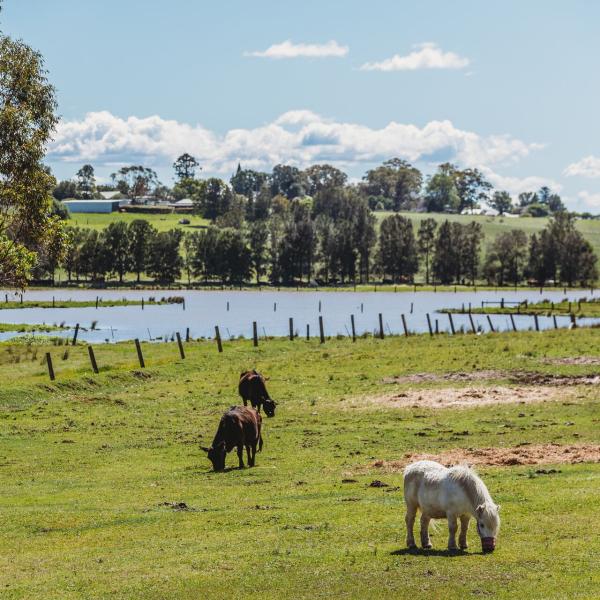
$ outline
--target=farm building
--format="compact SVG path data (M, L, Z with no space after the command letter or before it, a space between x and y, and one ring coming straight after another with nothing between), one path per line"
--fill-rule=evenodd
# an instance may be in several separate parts
M71 213L110 213L118 210L122 201L118 200L105 200L94 199L90 200L66 200L62 202L68 209Z

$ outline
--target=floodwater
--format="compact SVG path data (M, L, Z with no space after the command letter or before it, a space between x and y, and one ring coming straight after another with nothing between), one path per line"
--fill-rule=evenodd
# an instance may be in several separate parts
M355 316L356 334L379 331L379 313L381 313L385 334L403 334L402 313L410 333L428 333L427 313L433 330L450 332L449 316L436 311L444 308L481 307L481 302L511 302L527 300L533 302L545 299L556 301L594 297L594 292L587 290L538 290L511 291L506 288L497 291L439 292L406 292L230 291L192 291L170 290L118 291L67 289L31 290L24 293L24 300L68 300L123 299L159 298L175 295L185 297L185 304L133 306L120 307L43 309L39 308L0 310L0 323L11 323L80 325L79 338L92 342L112 342L137 338L148 340L170 339L178 330L183 337L188 327L192 338L213 337L217 325L223 339L241 336L252 337L252 321L257 321L259 336L289 336L289 318L293 318L293 329L300 336L304 338L308 324L311 336L318 336L320 315L323 319L325 335L349 335L351 330L351 314ZM490 315L495 331L510 330L512 326L508 315ZM535 325L533 316L515 315L514 319L517 329L533 329ZM468 314L454 314L455 330L472 330ZM484 332L491 330L486 315L472 315L476 328ZM553 318L540 316L538 320L540 329L554 327ZM600 319L577 319L580 326L600 323ZM569 317L557 317L558 327L568 327ZM72 336L72 331L56 331L46 335ZM19 334L11 332L2 332L0 339L7 339Z

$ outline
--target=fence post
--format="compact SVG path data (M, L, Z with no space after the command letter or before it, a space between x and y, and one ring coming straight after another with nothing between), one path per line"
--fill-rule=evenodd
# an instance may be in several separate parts
M99 299L97 295L96 299L95 308L98 309L98 307Z
M139 362L141 368L145 368L145 364L139 339L138 338L134 339Z
M308 323L306 326L306 340L309 341L310 339L310 326Z
M452 334L453 335L455 335L455 328L454 326L452 314L449 312L448 313L449 321Z
M355 319L353 314L352 313L350 317L351 319L351 323L352 337L352 341L355 342L356 340L355 323Z
M539 324L538 315L536 314L532 315L534 316L535 330L538 331L539 331Z
M185 359L185 355L184 350L181 339L180 333L176 331L176 337L178 345L180 355L181 359Z
M489 315L486 315L487 317L488 322L491 332L494 333L495 331L493 324Z
M55 375L52 363L50 352L46 352L46 359L50 380L53 381L55 380Z
M405 336L408 337L408 331L405 316L404 314L401 314L401 317Z
M439 325L437 317L435 320L435 333L436 335L439 334Z
M384 335L383 322L382 313L379 313L378 317L379 319L379 335L380 339L384 339Z
M294 339L293 320L293 319L291 316L289 319L289 337L290 341L293 341Z
M190 341L190 330L188 326L186 329L186 337L185 341L188 342Z
M99 372L93 348L91 345L88 345L88 351L91 364L93 370L95 374L98 374Z
M141 303L141 310L144 310L144 299L142 296Z
M254 347L258 347L258 339L257 326L257 322L255 321L254 320L252 325L253 327L253 345Z
M517 330L516 325L515 323L513 313L509 314L513 330L515 333Z
M318 307L318 312L321 313L322 303L321 305L321 300L319 300Z
M274 312L276 312L277 308L277 304L278 303L274 302Z
M433 336L433 332L431 322L429 313L426 313L427 320L429 332L430 336Z
M472 315L471 311L470 313L469 311L469 316L472 332L474 335L476 332L476 330Z
M577 326L575 314L571 313L570 316L572 328L576 328Z
M79 328L79 324L77 322L75 329L74 335L72 340L72 344L73 346L76 345Z
M218 326L215 326L215 337L217 342L218 350L219 353L222 353L223 351L221 338L219 328Z
M555 329L557 329L558 328L557 323L556 315L553 315L553 324Z
M323 317L321 316L319 316L319 324L320 338L320 342L321 344L325 343L324 329L323 322Z

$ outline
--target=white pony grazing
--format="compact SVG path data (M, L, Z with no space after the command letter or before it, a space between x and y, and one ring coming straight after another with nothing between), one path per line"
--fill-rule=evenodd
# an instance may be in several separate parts
M447 518L449 530L448 550L459 550L456 544L457 518L461 523L459 542L461 549L467 549L467 532L471 516L476 519L478 533L481 539L483 552L492 552L495 548L496 538L500 527L499 507L494 503L486 486L473 470L466 466L456 466L448 468L434 461L423 460L408 465L404 471L404 493L406 505L407 547L416 548L413 531L417 509L421 510L421 544L423 548L431 548L428 527L431 519Z

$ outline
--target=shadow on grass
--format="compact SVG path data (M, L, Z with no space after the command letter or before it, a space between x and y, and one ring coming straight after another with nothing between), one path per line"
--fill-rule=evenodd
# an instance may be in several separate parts
M413 548L403 548L390 552L390 555L397 556L408 556L412 555L417 556L432 556L461 557L482 553L473 552L469 552L462 550L456 550L452 551L447 549L443 550Z

